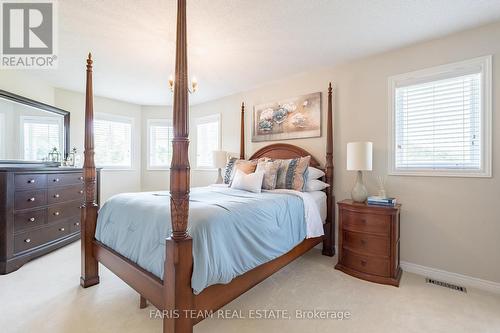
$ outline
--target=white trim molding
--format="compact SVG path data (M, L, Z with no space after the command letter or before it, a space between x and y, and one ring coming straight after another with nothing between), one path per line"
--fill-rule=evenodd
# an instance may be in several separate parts
M397 75L388 78L388 154L387 158L389 175L404 176L434 176L457 177L492 177L492 62L492 55L484 56L462 61ZM481 169L477 170L459 169L403 168L397 169L395 156L396 148L396 108L395 101L397 88L417 84L456 77L481 72L481 126L480 130L481 138Z
M403 271L442 281L456 284L489 292L497 294L500 294L500 283L495 282L451 272L407 262L401 260L400 265Z

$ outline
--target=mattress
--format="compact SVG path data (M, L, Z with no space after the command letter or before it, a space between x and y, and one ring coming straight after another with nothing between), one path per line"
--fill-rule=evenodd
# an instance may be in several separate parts
M312 196L315 203L319 210L322 222L324 223L326 222L327 214L327 196L325 192L323 191L314 191L312 192L306 192L308 193Z
M195 293L199 293L208 286L219 283L228 283L234 278L289 251L307 237L311 228L311 207L316 208L310 196L300 193L253 193L227 188L191 188L188 231L193 240L193 271L191 284ZM165 254L165 240L171 233L170 210L170 196L167 191L156 192L126 193L117 195L106 201L99 212L95 238L101 242L158 277L163 279ZM319 213L316 212L315 230L322 229Z

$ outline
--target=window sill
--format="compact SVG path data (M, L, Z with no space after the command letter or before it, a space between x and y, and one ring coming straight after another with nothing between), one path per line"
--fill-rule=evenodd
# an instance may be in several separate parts
M149 171L170 171L170 168L168 167L147 167L146 170Z
M194 171L211 172L216 172L219 170L216 168L203 168L200 167L192 169Z
M110 172L119 171L121 172L126 171L138 171L134 168L126 168L112 167L98 166L96 167L102 169L102 171L112 171Z

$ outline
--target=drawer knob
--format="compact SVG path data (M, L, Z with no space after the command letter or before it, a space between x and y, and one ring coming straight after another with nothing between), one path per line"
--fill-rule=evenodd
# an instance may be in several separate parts
M52 181L57 182L61 181L60 180L59 178L56 178Z
M81 175L79 178L79 180L83 180L84 179Z
M366 266L367 262L365 260L361 260L361 264L362 266Z
M34 217L30 217L32 218L29 218L30 223L31 222L35 222L36 219Z
M65 228L59 228L59 231L65 231Z
M59 213L61 212L57 211L53 213L53 215L58 216L61 214Z
M32 241L30 240L32 239L28 238L24 240L26 243L30 243Z
M35 199L33 196L31 199L30 197L28 201L33 202L35 201Z
M58 198L61 196L58 194L56 194L55 193L54 198Z
M77 222L73 224L76 226L79 226L80 224L81 223Z
M27 183L31 183L31 184L35 183L35 179L31 179L27 181L29 182Z
M82 190L80 190L79 193L82 194L85 192Z

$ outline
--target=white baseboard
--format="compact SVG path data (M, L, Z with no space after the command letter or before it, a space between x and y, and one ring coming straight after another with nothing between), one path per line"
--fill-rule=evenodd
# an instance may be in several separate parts
M402 261L401 260L400 264L403 271L412 273L438 280L451 283L486 291L498 294L500 294L500 283L495 282L473 277L450 272L434 268L424 266L408 262Z

